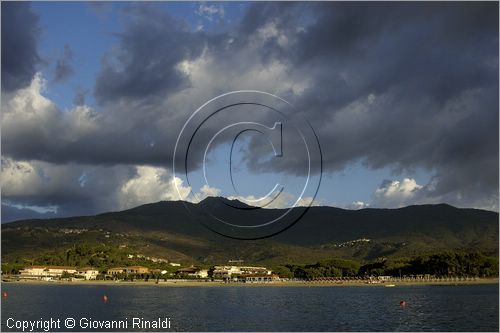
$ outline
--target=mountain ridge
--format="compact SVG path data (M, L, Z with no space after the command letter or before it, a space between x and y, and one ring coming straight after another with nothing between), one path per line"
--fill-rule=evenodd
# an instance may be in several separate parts
M160 201L117 212L109 212L96 215L51 219L36 219L16 221L2 224L2 256L8 258L23 256L32 256L35 249L41 252L56 248L64 248L79 242L88 242L92 244L109 244L113 246L127 246L135 251L177 256L188 262L219 262L236 257L259 263L290 261L309 261L334 257L365 259L392 256L410 256L429 252L461 249L486 251L491 253L498 252L498 213L479 209L453 207L447 204L425 205L414 205L395 209L379 208L369 208L354 210L325 206L310 207L301 219L290 228L268 239L249 241L240 241L221 236L211 231L203 225L203 219L207 218L205 209L216 209L218 213L232 212L233 208L212 197L197 204L181 201ZM268 218L282 213L284 209L251 209L245 212L255 218ZM79 234L61 233L63 229L88 230ZM343 245L359 239L368 239L368 242L355 242L348 246ZM231 205L246 204L230 201Z
M78 215L62 217L44 218L32 218L20 219L3 223L4 225L28 221L39 221L56 220L77 218L86 217L95 217L105 215L135 211L147 207L158 206L156 205L175 203L181 203L186 206L201 205L205 205L209 202L213 202L215 200L221 200L245 207L256 209L276 210L292 208L291 207L275 208L263 208L249 205L237 199L230 199L219 196L210 196L197 203L181 200L162 200L155 202L147 203L121 210L105 212L95 214L83 215ZM445 203L438 203L436 204L417 204L393 208L373 207L369 207L358 209L351 209L333 206L322 205L307 207L310 208L324 208L337 209L343 211L382 211L386 210L391 211L399 210L414 207L444 207L461 210L481 211L494 213L498 214L498 212L486 209L466 207L458 207ZM298 208L308 208L305 206L298 206Z

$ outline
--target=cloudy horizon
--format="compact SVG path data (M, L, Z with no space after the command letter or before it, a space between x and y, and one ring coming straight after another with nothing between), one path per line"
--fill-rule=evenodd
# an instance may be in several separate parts
M245 2L123 3L1 3L2 8L2 169L2 223L22 218L43 218L93 214L125 209L151 202L182 199L197 202L210 195L253 200L275 175L289 180L305 177L296 160L277 164L257 158L269 149L258 137L249 137L242 143L238 154L242 196L233 196L225 186L190 186L173 177L172 160L176 138L189 116L209 99L229 91L252 89L271 93L288 100L313 127L321 145L323 157L323 179L314 204L352 209L371 208L396 208L409 205L446 203L459 207L499 210L499 159L498 2L413 3L249 3ZM222 141L214 150L211 161L215 179L224 177L222 155L229 141ZM286 207L294 201L286 192L272 207Z

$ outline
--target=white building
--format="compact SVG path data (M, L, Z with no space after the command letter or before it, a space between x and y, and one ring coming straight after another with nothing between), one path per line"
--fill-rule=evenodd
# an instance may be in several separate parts
M208 270L206 269L202 269L197 272L197 277L202 278L208 278Z
M67 266L30 266L32 267L27 267L21 270L20 271L21 278L32 279L39 279L53 277L61 277L64 272L71 274L75 274L77 271L75 267Z
M208 270L204 269L200 269L196 267L190 267L188 268L184 268L177 270L176 274L182 274L193 277L202 278L207 278L208 276Z
M79 269L78 269L76 274L79 275L83 276L85 279L86 280L94 280L96 279L98 274L100 272L92 267L84 267Z
M265 275L271 275L272 271L264 267L244 266L214 266L213 273L213 278L230 278L234 276Z

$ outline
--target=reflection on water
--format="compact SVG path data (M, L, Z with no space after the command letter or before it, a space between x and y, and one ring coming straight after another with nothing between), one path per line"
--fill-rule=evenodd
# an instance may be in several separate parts
M126 318L141 317L147 320L169 317L173 330L182 331L395 331L498 331L498 285L452 286L410 286L390 288L368 286L364 287L174 287L152 286L112 286L44 285L30 285L2 284L2 291L8 291L9 298L2 300L2 330L7 330L6 321L9 317L19 320L30 320L71 317L78 320L83 317L95 320L122 320ZM105 293L109 298L108 303L101 300ZM400 300L406 300L406 306L399 306Z

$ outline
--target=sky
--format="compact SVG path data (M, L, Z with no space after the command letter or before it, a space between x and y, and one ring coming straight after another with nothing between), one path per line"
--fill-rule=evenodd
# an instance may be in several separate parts
M2 156L2 223L18 219L86 215L121 210L160 200L184 200L197 202L208 196L223 196L250 201L268 193L276 183L286 185L281 196L268 207L287 207L294 203L307 174L294 138L286 142L283 158L273 158L271 146L258 132L247 132L236 141L232 163L237 192L228 183L231 137L223 134L208 151L206 168L210 184L195 181L189 184L172 172L175 142L186 120L205 102L224 93L237 90L258 90L284 98L314 130L321 148L322 160L313 157L312 164L322 163L321 183L313 203L350 209L403 207L408 205L440 203L498 211L499 157L498 2L347 3L179 2L164 3L100 2L2 2L1 124ZM235 111L225 120L256 119L271 126L276 119L262 111L242 109ZM193 179L201 179L202 163L193 163ZM207 134L219 125L215 121L207 125ZM203 143L193 148L196 155L204 150Z

